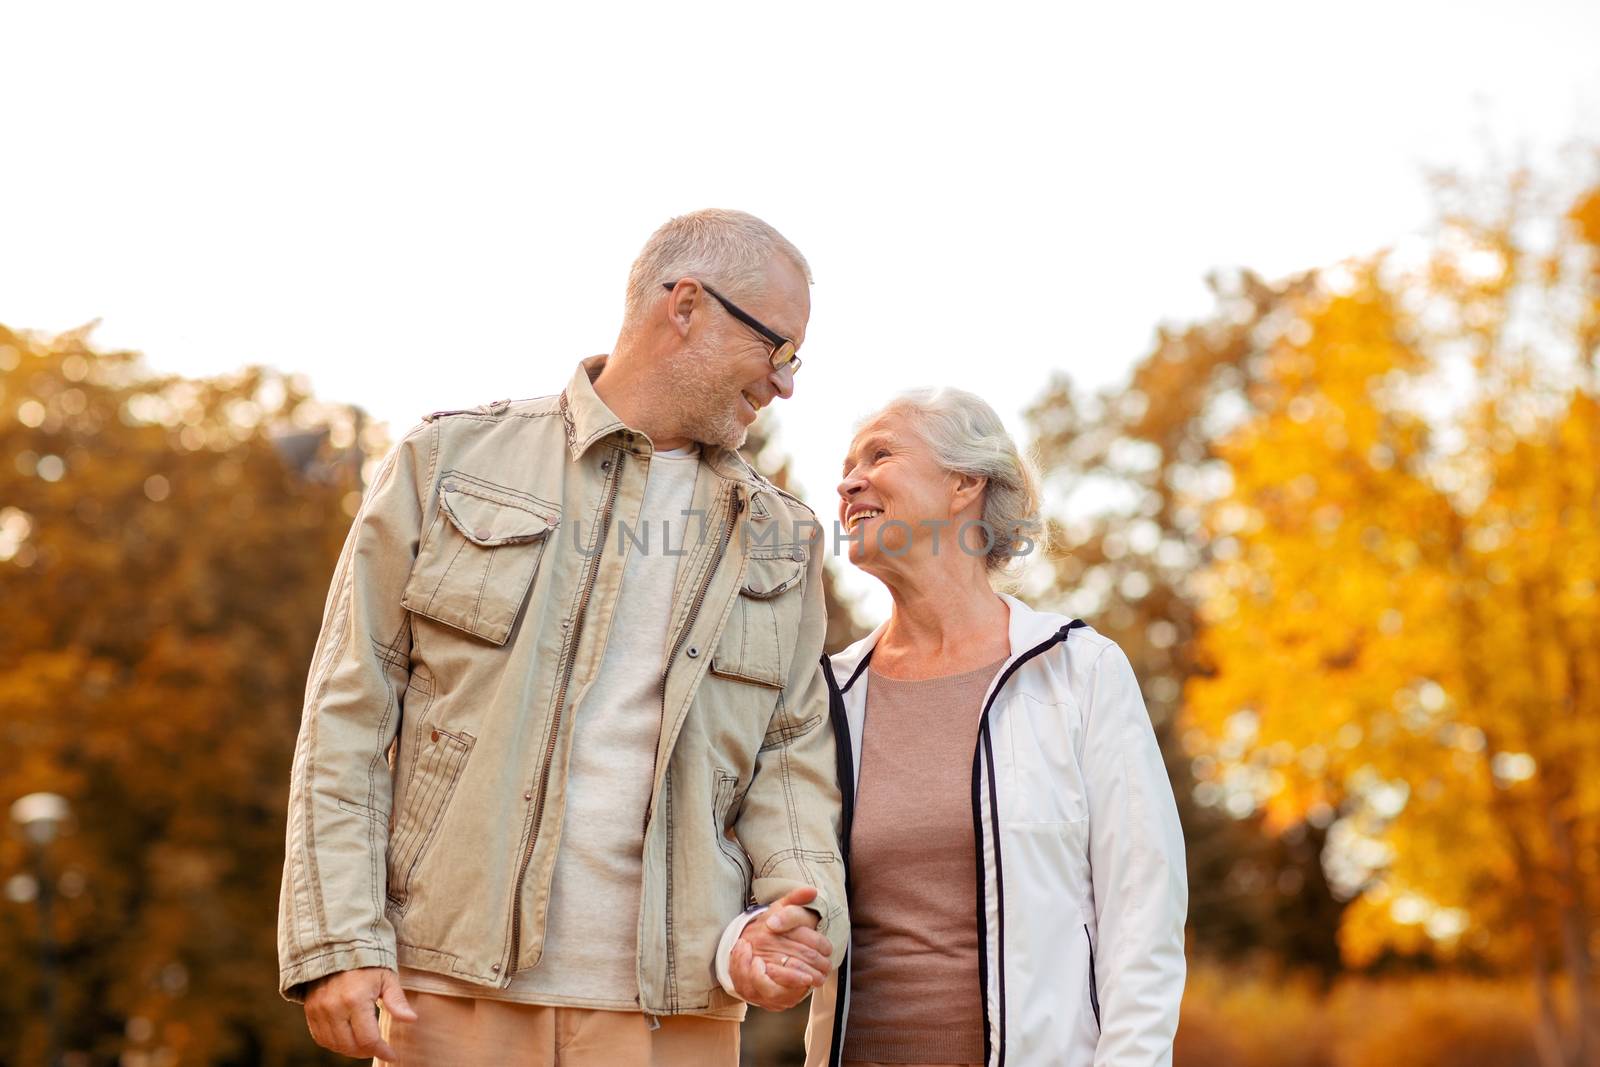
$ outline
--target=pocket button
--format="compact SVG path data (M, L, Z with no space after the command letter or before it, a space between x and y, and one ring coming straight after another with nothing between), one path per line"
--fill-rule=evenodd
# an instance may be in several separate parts
M440 738L440 733L436 730L431 731L431 742L437 743Z
M490 530L486 527L479 527L474 530L475 537L480 540L487 540L490 538L491 534Z

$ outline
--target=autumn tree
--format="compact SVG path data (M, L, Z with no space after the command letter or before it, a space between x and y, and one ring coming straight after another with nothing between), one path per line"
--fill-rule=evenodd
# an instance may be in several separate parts
M63 1045L80 1062L253 1063L321 1062L296 1011L277 997L274 930L288 775L304 680L328 581L359 489L362 450L383 445L353 409L316 403L296 379L258 368L206 382L157 377L128 352L96 352L85 331L46 339L0 328L0 720L0 800L48 790L70 799L76 826L54 846L49 876L57 891L55 939L61 944ZM44 1062L35 960L39 933L31 909L0 901L0 1062ZM0 883L29 870L19 839L0 835Z
M1200 676L1188 684L1185 714L1209 786L1281 824L1329 807L1342 813L1328 859L1339 880L1360 892L1340 931L1345 958L1358 965L1388 953L1464 958L1532 974L1540 1000L1539 1052L1546 1067L1600 1064L1600 1004L1594 986L1600 882L1600 413L1595 361L1600 344L1600 186L1572 196L1517 174L1500 183L1445 183L1442 222L1430 241L1322 274L1263 324L1246 413L1219 441L1229 489L1199 507L1212 553L1201 577Z
M1085 618L1124 647L1142 684L1178 799L1187 844L1193 945L1201 954L1235 960L1257 957L1331 977L1340 967L1336 936L1342 904L1330 893L1320 860L1332 809L1311 808L1299 819L1269 824L1251 807L1228 809L1227 798L1206 781L1197 783L1182 738L1180 707L1184 685L1195 673L1199 593L1191 578L1214 552L1201 507L1227 490L1228 468L1217 452L1220 435L1248 414L1252 382L1262 371L1258 338L1284 305L1312 283L1304 277L1273 284L1244 271L1220 273L1210 281L1219 308L1214 318L1183 328L1164 328L1126 381L1088 395L1059 374L1030 409L1028 419L1054 515L1051 554L1028 591L1037 601Z

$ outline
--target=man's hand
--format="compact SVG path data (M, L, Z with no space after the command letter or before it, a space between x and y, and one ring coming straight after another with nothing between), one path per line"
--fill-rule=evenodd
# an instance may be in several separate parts
M729 955L729 974L741 999L768 1010L779 1011L796 1005L813 987L821 987L830 969L831 943L815 929L819 916L803 906L816 899L817 889L802 886L770 905L768 912L747 925Z
M410 1008L395 972L386 968L360 968L330 975L315 981L309 988L305 1001L307 1023L314 1040L324 1048L346 1056L394 1061L397 1057L393 1049L381 1036L376 1013L379 1000L395 1018L410 1022L417 1019L416 1013Z

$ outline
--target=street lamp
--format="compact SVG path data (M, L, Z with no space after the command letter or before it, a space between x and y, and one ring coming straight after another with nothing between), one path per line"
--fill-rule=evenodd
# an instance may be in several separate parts
M42 999L47 1038L46 1065L57 1067L60 1061L57 1010L57 962L51 910L53 887L46 861L46 851L71 818L71 809L65 798L53 793L41 792L25 795L14 802L10 810L10 817L28 844L34 867L39 924L39 945Z

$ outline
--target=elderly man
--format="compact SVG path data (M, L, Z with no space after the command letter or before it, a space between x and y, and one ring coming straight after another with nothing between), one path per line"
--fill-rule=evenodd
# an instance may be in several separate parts
M814 515L749 467L736 452L761 407L791 395L809 313L809 267L796 248L763 221L736 211L704 211L671 220L653 235L631 268L623 327L611 355L584 360L561 395L432 415L406 436L374 479L337 566L310 675L292 777L280 919L281 992L303 1003L314 1039L333 1051L403 1064L735 1064L744 1002L785 1009L821 983L847 938L834 742L820 662L825 621Z

